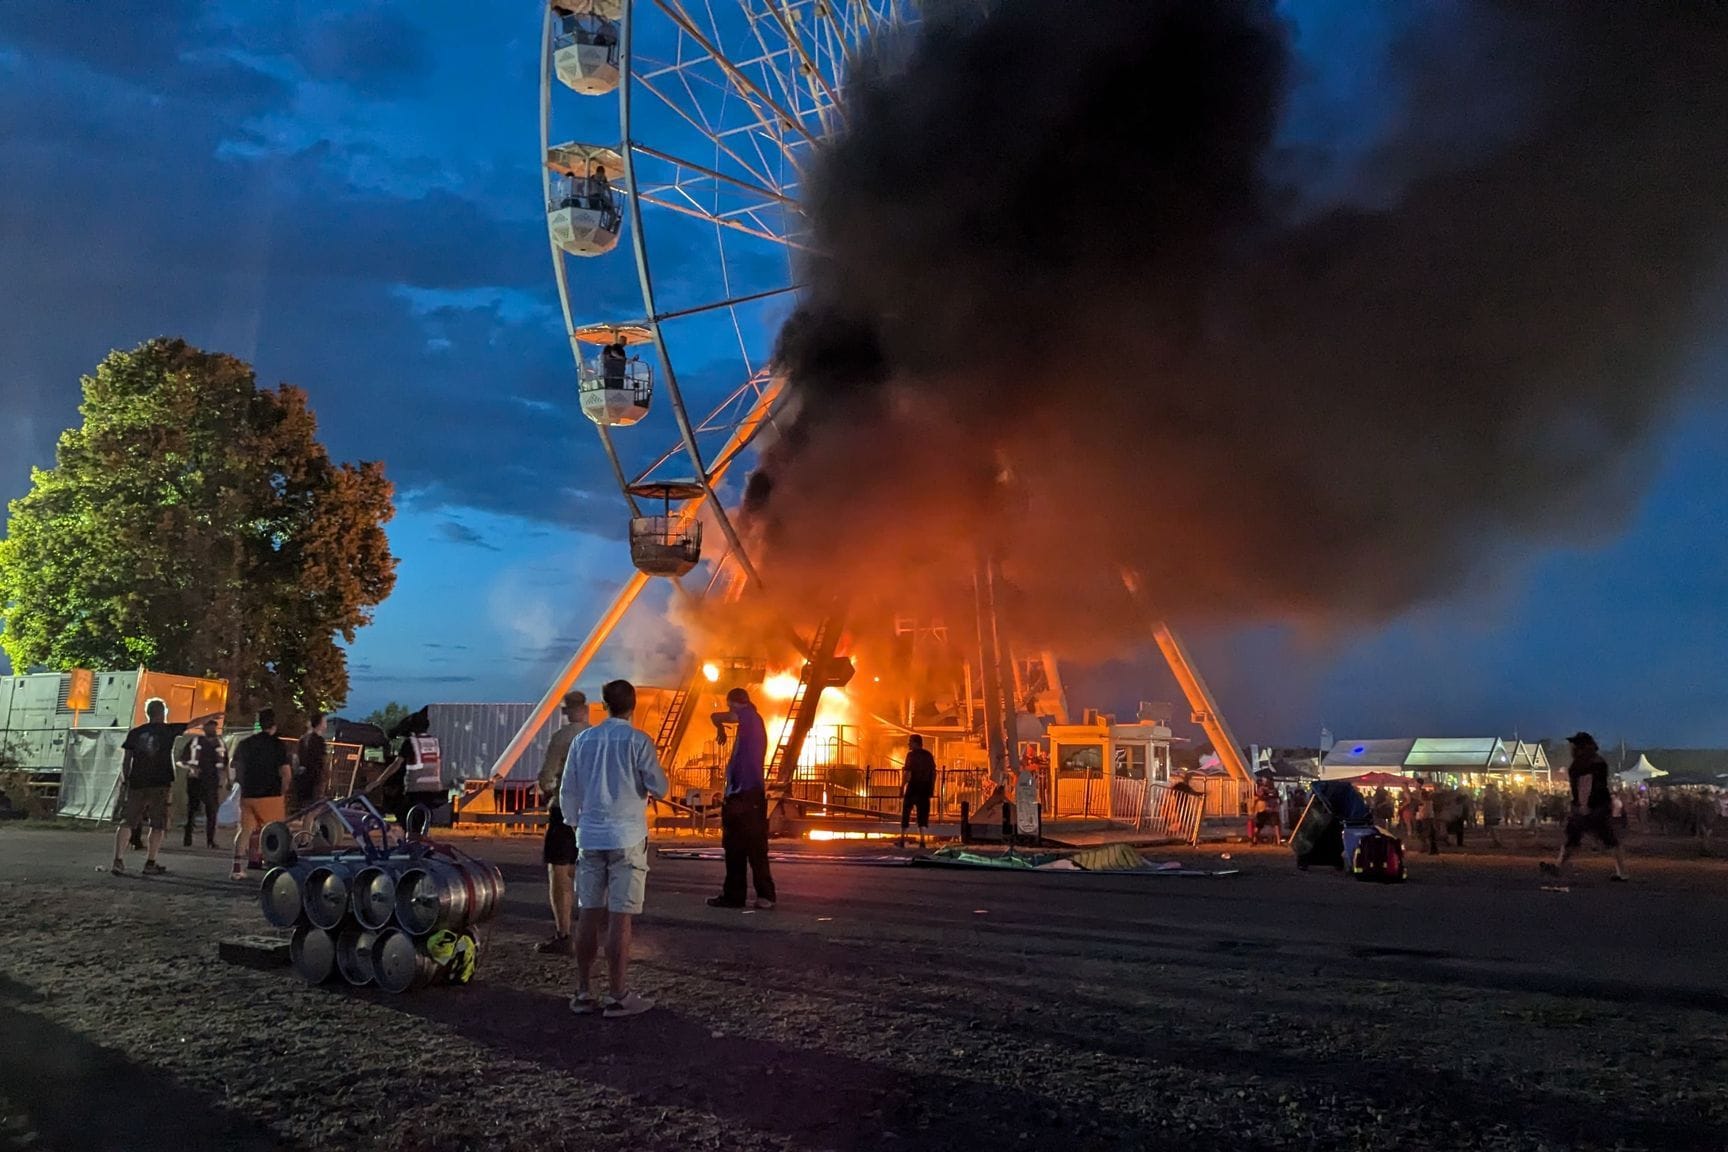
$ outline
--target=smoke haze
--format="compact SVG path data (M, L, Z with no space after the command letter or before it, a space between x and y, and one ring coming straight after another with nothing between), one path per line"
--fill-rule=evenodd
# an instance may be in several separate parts
M1728 4L1463 3L1444 8L1461 39L1441 44L1438 19L1417 22L1395 56L1408 108L1377 160L1400 178L1370 207L1305 205L1276 142L1292 80L1289 33L1273 5L1245 0L1000 0L986 14L962 5L881 46L849 82L846 127L816 164L807 201L821 256L806 263L807 300L782 331L778 357L792 384L796 415L750 481L745 507L773 589L803 605L845 586L865 605L964 614L976 547L1002 554L1016 634L1081 656L1119 649L1130 618L1116 570L1130 566L1161 613L1208 621L1372 622L1464 584L1503 541L1549 541L1612 531L1634 493L1625 464L1676 395L1702 325L1723 320L1722 265L1728 223ZM1484 125L1475 150L1458 139L1472 107L1518 112Z

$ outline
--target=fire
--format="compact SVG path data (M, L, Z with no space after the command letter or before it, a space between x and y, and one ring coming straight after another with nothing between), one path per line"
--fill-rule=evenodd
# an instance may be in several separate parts
M711 662L707 662L702 665L701 671L704 678L710 684L717 683L720 676L720 670L717 665Z
M800 679L799 673L788 671L771 673L763 679L762 692L765 699L777 701L790 701L794 698Z
M858 722L854 703L846 689L830 688L821 694L814 725L799 755L800 775L807 775L838 755L843 759L844 746L855 742L858 734L850 729ZM794 669L769 672L762 683L763 712L772 743L782 732L800 681L800 673Z

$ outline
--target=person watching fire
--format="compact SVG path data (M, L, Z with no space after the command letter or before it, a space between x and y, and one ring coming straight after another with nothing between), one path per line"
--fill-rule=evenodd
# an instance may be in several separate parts
M725 860L725 877L721 894L706 901L710 907L744 908L747 866L753 879L756 893L755 908L766 910L775 907L776 892L768 858L768 826L765 781L767 739L765 722L745 689L732 688L725 697L736 732L726 770L722 807L722 843Z
M937 780L937 768L932 754L924 748L922 736L914 734L909 737L909 749L904 766L904 783L899 846L904 848L913 812L917 817L919 847L925 847L931 801L935 792Z

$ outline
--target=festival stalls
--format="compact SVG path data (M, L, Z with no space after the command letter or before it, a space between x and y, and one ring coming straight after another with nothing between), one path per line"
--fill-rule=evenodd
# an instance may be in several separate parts
M1479 738L1421 738L1338 741L1326 755L1321 768L1322 779L1353 779L1375 771L1417 777L1426 781L1481 786L1490 778L1514 784L1547 783L1550 778L1549 761L1541 745L1514 739L1487 737Z

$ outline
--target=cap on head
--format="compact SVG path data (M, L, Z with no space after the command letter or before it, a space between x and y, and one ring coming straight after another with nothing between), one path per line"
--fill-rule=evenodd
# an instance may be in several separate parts
M257 725L260 731L267 731L276 727L276 718L273 708L263 708L257 714Z
M606 683L602 690L602 698L611 716L623 716L633 712L636 702L636 689L628 680L618 679Z
M1597 742L1592 735L1584 731L1580 731L1567 738L1568 743L1576 747L1593 749L1597 747Z
M727 692L726 701L729 706L749 705L751 700L747 690L741 687L734 687Z

